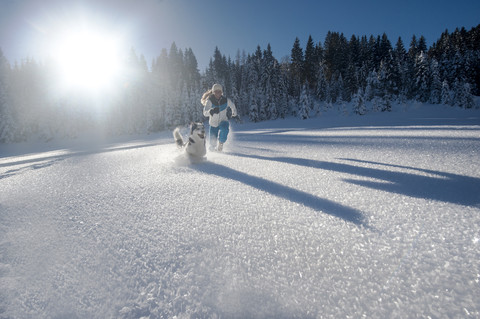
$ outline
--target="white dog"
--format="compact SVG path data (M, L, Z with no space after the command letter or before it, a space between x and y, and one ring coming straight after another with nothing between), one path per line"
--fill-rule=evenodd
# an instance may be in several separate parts
M176 128L173 133L174 138L176 143L179 148L183 148L189 156L197 158L203 158L206 154L206 146L205 131L205 127L203 123L196 122L192 122L190 126L190 134L188 138L188 141L184 141L179 128Z

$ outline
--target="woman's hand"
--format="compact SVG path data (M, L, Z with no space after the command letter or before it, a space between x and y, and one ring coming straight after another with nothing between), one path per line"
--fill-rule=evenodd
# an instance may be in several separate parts
M210 112L210 115L218 114L220 112L218 107L213 107L215 108L211 108L209 112Z

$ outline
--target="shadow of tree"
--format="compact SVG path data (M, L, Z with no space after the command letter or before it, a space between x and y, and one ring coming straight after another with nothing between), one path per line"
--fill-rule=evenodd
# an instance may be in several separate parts
M467 206L475 206L480 204L480 179L473 177L437 171L405 166L365 161L353 159L340 159L346 161L379 165L387 167L407 169L423 173L430 174L428 176L406 172L401 172L384 169L358 166L342 163L338 163L291 157L269 157L236 153L231 155L270 161L273 161L319 169L332 171L381 180L385 182L362 181L351 179L346 179L346 181L357 185L418 198L423 198L452 203Z
M373 177L383 180L388 183L352 180L348 180L349 182L366 187L397 193L419 198L425 198L467 206L478 206L480 203L480 178L432 170L399 165L345 158L346 161L371 164L394 168L401 168L428 174L432 176L421 175L410 173L403 173L386 170L367 168L369 169L362 168L362 173L368 173Z
M196 165L193 165L192 168L200 172L238 181L244 184L269 193L276 196L304 205L318 211L321 211L357 225L362 225L366 226L363 214L359 211L332 201L318 197L314 195L259 177L247 174L216 163L208 162Z
M30 170L35 170L51 166L52 165L59 161L61 161L61 159L52 159L42 162L37 162L30 165L20 167L20 168L11 169L6 171L6 172L0 174L0 180L6 178L14 176Z
M7 168L16 166L25 165L25 166L10 169L0 174L0 179L8 178L32 169L38 169L47 167L66 159L78 156L83 156L95 154L105 153L150 147L160 145L157 143L147 143L149 144L145 144L117 147L101 148L77 151L70 151L64 154L43 156L39 154L32 158L3 163L0 163L0 168L5 167Z

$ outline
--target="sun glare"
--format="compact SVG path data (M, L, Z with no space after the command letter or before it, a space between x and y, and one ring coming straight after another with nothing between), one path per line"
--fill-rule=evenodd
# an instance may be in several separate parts
M113 35L99 29L89 28L84 28L77 30L70 30L61 32L52 47L52 55L57 66L58 70L59 80L62 87L67 89L82 90L100 92L112 87L118 79L122 71L122 53L119 39Z

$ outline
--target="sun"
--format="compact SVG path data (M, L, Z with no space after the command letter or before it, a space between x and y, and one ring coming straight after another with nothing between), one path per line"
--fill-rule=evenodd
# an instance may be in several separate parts
M65 29L56 36L51 48L53 59L57 69L58 79L62 88L95 92L101 92L114 86L122 72L123 68L122 56L123 54L120 38L112 33L92 26L84 27L77 29Z

